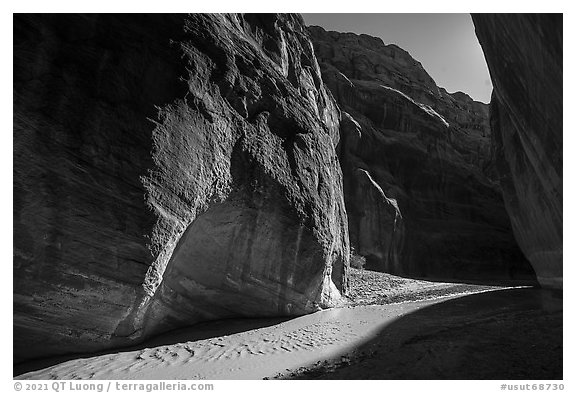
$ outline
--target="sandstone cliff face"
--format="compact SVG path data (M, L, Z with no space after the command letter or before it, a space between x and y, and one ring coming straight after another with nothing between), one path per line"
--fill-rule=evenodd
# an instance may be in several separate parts
M497 14L493 15L472 15L477 35L484 52L494 86L490 109L494 154L506 205L518 243L536 271L539 282L544 286L561 287L563 272L562 263L563 235L563 171L562 74L562 14L548 15Z
M345 290L349 250L347 224L342 192L342 177L335 148L339 140L339 114L329 92L324 87L314 53L299 15L197 15L188 16L150 15L15 15L14 23L14 348L16 360L68 352L95 350L130 343L157 332L210 319L244 316L300 315L335 303Z
M318 27L309 27L324 80L334 95L343 113L339 151L343 174L351 243L359 254L366 256L368 268L412 276L475 280L533 279L532 270L515 243L497 183L491 179L493 172L490 153L490 136L487 105L473 100L463 93L450 94L438 87L418 62L406 52L394 45L385 45L379 38L349 33L328 32Z

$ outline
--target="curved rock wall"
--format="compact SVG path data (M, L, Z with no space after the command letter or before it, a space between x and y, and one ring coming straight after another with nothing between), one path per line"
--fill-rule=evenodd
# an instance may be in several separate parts
M490 154L490 133L487 105L473 100L463 93L448 94L444 89L439 88L418 62L396 45L386 45L378 38L350 33L329 32L314 26L309 28L323 76L343 112L339 152L344 178L345 201L349 219L350 240L356 251L366 257L368 268L404 275L448 279L491 281L506 280L534 280L533 271L515 242L497 182L493 178L494 170Z
M292 15L193 15L15 15L14 26L14 351L16 360L72 352L97 350L131 343L157 332L210 319L243 316L301 315L336 303L345 288L349 252L346 216L342 192L342 177L335 148L339 140L339 112L325 86L301 17Z
M494 87L490 110L494 155L506 205L518 243L536 271L539 281L543 286L562 287L563 267L563 97L563 54L562 49L563 20L562 14L479 14L473 16L477 36L483 49Z

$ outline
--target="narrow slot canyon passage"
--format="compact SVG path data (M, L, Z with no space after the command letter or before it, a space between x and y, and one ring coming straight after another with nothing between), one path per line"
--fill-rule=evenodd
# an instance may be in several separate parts
M331 30L312 22L340 19L333 14L149 14L20 14L14 16L14 145L13 376L19 380L83 379L87 380L350 379L490 379L563 380L563 299L562 14L514 14L386 16L391 25L407 25L436 34L452 34L451 52L465 53L489 77L490 99L483 93L449 92L425 67L430 61L416 58L417 47L402 48L390 37ZM446 58L423 39L415 41L435 58Z

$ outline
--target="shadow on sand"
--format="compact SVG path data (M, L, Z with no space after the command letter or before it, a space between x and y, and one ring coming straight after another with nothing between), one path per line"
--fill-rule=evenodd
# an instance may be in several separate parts
M314 367L302 368L291 374L281 377L285 379L441 379L449 380L470 379L562 379L563 346L562 327L562 292L538 289L508 289L465 296L432 305L406 315L384 327L375 338L356 348L352 354L342 354Z
M562 330L563 308L562 292L539 289L516 289L498 290L452 298L420 308L415 311L403 315L387 324L371 339L360 344L350 353L342 353L313 366L307 366L277 377L292 379L457 379L551 379L562 379ZM218 337L279 324L291 318L271 319L238 319L209 322L163 334L138 345L94 354L70 355L18 364L14 366L14 376L41 369L70 360ZM363 307L387 307L383 306L362 306Z

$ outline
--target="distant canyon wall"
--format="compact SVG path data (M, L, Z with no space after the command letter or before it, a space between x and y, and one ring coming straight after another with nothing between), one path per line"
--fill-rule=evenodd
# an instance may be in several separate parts
M407 276L485 281L502 280L533 280L533 272L514 239L491 159L490 130L487 105L473 100L464 93L448 93L437 85L420 64L407 52L395 45L385 45L380 38L350 33L338 33L313 26L309 29L325 82L332 92L342 112L339 155L344 177L344 191L351 243L356 252L366 257L368 268Z
M486 58L494 88L490 108L490 120L493 133L492 142L495 161L507 208L517 241L534 268L541 286L562 287L563 277L563 67L563 14L478 14L473 16L476 32Z
M14 360L74 352L85 352L129 344L159 332L205 320L235 317L262 317L299 315L337 304L347 285L346 273L349 255L347 221L342 192L342 175L335 149L339 141L339 111L325 86L301 17L297 15L14 15Z

